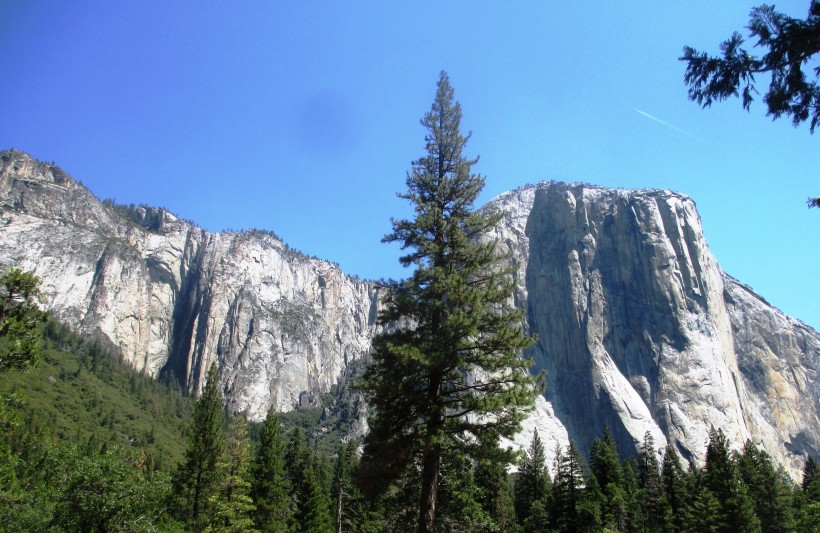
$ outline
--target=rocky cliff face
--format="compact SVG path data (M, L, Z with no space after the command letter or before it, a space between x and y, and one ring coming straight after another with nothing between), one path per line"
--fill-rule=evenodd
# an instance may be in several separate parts
M0 263L34 270L42 279L48 307L59 320L110 343L136 368L154 376L170 372L190 390L200 390L210 362L216 362L230 409L247 412L251 419L263 419L270 404L284 411L335 384L348 364L366 355L374 329L379 294L372 284L345 276L335 265L294 252L273 235L265 232L209 233L163 210L106 206L58 168L38 162L19 152L4 152L0 154Z
M526 311L526 327L540 339L530 353L547 376L547 390L516 442L524 446L538 430L551 453L555 442L588 445L608 422L623 452L632 450L648 430L659 448L671 441L687 459L702 460L710 424L722 428L737 446L750 437L795 475L806 453L820 453L817 362L820 334L777 311L749 289L723 273L708 250L693 201L669 191L621 191L578 185L543 183L499 196L484 208L506 212L494 235L519 266L514 302ZM346 276L334 265L295 253L272 234L261 232L211 234L160 209L107 206L55 167L39 163L19 152L0 152L0 267L15 264L42 276L50 310L62 321L111 344L135 367L153 375L172 372L189 390L199 390L210 362L216 362L230 409L247 411L252 419L261 419L271 404L284 411L339 382L345 383L368 351L380 295L373 284Z
M710 426L720 427L737 446L749 439L760 444L795 476L803 464L799 454L817 453L820 442L820 420L816 403L820 393L817 371L820 336L807 326L784 315L721 270L708 250L694 202L670 191L629 191L551 183L507 193L492 201L487 208L508 213L494 235L512 253L520 272L515 299L527 311L527 326L539 337L530 354L547 376L546 400L529 422L522 441L536 428L561 441L571 438L584 447L609 423L622 451L633 450L648 430L659 448L671 441L686 459L702 460Z

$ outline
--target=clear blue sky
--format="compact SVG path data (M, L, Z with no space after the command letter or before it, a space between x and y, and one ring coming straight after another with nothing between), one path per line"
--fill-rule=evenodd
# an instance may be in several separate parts
M0 148L18 148L42 160L54 161L104 199L163 206L209 230L271 228L295 249L340 263L345 271L369 278L403 277L396 248L379 243L394 216L404 216L409 210L394 194L404 188L405 171L424 150L420 117L429 109L439 71L447 70L464 111L464 128L474 131L468 153L482 156L476 169L488 179L482 202L522 184L553 179L625 188L668 188L690 195L699 206L707 240L725 271L746 283L780 309L820 329L819 249L820 211L805 208L806 197L820 195L820 137L785 121L771 122L758 101L747 114L735 99L704 111L687 99L680 56L684 44L715 52L719 42L746 24L753 2L582 1L578 2L404 1L75 2L0 0ZM809 1L778 2L777 7L795 16L806 16Z

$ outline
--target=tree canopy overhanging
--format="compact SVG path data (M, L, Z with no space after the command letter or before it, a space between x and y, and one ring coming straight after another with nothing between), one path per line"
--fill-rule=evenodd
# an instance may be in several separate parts
M768 74L772 77L768 89L762 97L767 107L767 116L777 119L783 116L790 117L795 127L807 121L812 135L820 120L820 89L818 85L820 66L810 66L820 48L820 2L811 0L806 19L793 18L775 10L774 6L764 4L751 10L748 30L751 38L757 39L753 47L764 49L765 53L756 57L743 47L745 40L739 32L734 32L731 37L720 44L722 56L712 56L688 46L684 47L683 56L678 59L687 63L684 81L688 87L689 98L704 107L709 107L713 102L741 96L743 108L749 110L757 91L755 75ZM808 208L820 207L820 196L807 199Z
M684 81L689 87L689 98L704 107L709 107L713 102L741 96L743 108L748 110L757 91L755 75L770 73L772 81L762 99L767 106L767 114L774 119L789 115L795 127L808 120L812 134L820 121L820 90L817 85L820 67L809 68L809 63L820 49L820 3L812 0L807 19L795 19L775 10L774 6L762 5L751 9L748 31L751 37L757 39L754 47L767 50L763 55L753 56L744 46L745 40L738 31L720 45L722 56L711 56L686 45L680 60L687 63Z

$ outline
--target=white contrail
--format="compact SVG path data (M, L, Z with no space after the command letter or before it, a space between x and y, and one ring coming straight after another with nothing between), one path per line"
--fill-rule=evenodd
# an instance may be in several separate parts
M660 124L680 133L689 137L696 140L700 140L699 138L673 125L639 109L635 108L635 111L644 116Z

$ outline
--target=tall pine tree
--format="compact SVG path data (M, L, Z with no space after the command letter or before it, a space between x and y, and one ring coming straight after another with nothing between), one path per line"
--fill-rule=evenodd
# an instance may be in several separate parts
M536 430L534 431L530 448L520 462L518 473L515 484L515 507L516 515L520 524L524 524L530 517L532 506L539 500L542 504L541 509L548 505L548 497L552 487L546 463L546 456L543 444Z
M661 475L663 490L664 521L667 525L667 531L676 532L684 531L688 518L689 499L686 476L681 464L680 458L673 444L667 444L662 463Z
M195 531L200 531L205 527L209 500L216 492L220 474L217 465L225 447L223 400L218 384L218 379L215 364L212 364L208 372L204 391L196 403L191 426L188 433L188 441L184 461L176 472L175 481L175 489L180 501L179 510L181 518Z
M512 488L505 465L488 459L482 459L477 464L475 470L475 482L478 488L477 500L488 515L492 518L499 533L510 533L516 531L516 514Z
M712 494L720 505L720 530L727 533L738 531L753 533L760 530L759 521L754 513L754 505L749 495L746 485L740 480L735 463L732 459L728 440L722 430L711 428L703 473L703 484Z
M469 136L460 132L461 111L446 73L441 73L433 106L420 122L426 129L426 155L415 161L407 176L407 192L399 195L414 205L416 217L412 220L393 220L393 231L383 240L400 243L407 252L400 260L403 266L415 268L408 280L387 282L388 296L379 319L382 325L395 324L373 342L373 360L360 383L375 411L365 449L365 460L377 465L382 477L398 476L414 458L420 458L422 479L417 530L427 533L435 530L437 496L442 458L451 451L475 458L491 456L500 461L512 460L512 452L497 448L498 438L514 434L525 414L532 407L536 393L535 380L527 371L532 362L521 358L521 352L533 342L520 331L521 313L511 308L512 274L493 242L481 239L500 220L500 215L473 211L473 205L484 185L484 178L470 172L474 162L462 153Z
M740 478L748 488L749 494L754 504L756 515L759 519L762 533L773 533L792 530L793 526L792 503L791 491L781 475L775 468L769 455L764 451L757 448L751 441L747 441L741 453L736 456L737 468Z
M584 478L582 460L573 441L572 441L564 454L559 447L555 461L555 479L552 490L553 503L552 512L552 521L554 529L561 532L572 532L579 531L580 526L578 512L578 508L582 498L582 492L584 488Z
M259 448L252 466L252 495L256 509L254 516L256 527L263 531L278 533L284 533L288 531L288 527L292 520L293 506L293 500L291 496L291 485L287 475L285 464L285 443L280 422L273 407L268 413L263 426Z
M661 531L663 524L662 493L662 483L660 473L660 468L657 458L654 440L651 433L647 431L640 449L638 459L638 473L640 492L640 506L644 531Z
M592 492L591 497L598 498L601 506L602 522L606 528L624 530L627 523L626 494L621 485L622 477L622 471L616 443L608 424L604 425L603 439L595 438L592 444L590 454L590 464L591 478L595 482L590 488Z
M253 512L256 508L250 495L251 485L249 480L250 444L247 432L247 422L243 416L237 416L231 420L228 431L227 444L222 457L217 464L220 479L215 492L208 500L212 515L206 532L240 532L251 533L259 531L253 528Z

